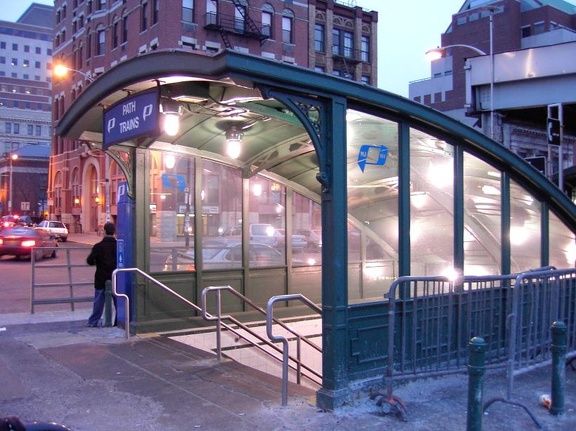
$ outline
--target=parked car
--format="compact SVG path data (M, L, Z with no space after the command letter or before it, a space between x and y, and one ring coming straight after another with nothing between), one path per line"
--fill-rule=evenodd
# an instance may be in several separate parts
M270 224L262 223L254 223L249 225L249 241L264 244L280 249L285 248L285 238L284 229L277 229ZM241 240L242 236L242 226L238 225L225 230L222 236L225 239ZM300 235L292 235L292 247L293 251L298 251L303 250L306 246L306 240L304 236Z
M38 224L38 228L50 233L52 235L57 239L63 242L66 242L68 237L68 230L66 226L63 222L59 221L47 220L43 220Z
M249 225L249 240L260 243L272 246L277 246L280 235L271 224L259 223L254 223ZM238 225L226 229L221 236L228 240L230 239L241 240L242 236L242 225Z
M24 226L17 226L4 229L0 233L0 256L8 255L12 255L19 259L26 256L30 256L34 253L35 259L39 260L45 257L56 257L56 249L58 244L54 236L43 230Z
M291 239L291 243L292 251L300 251L304 250L307 246L307 240L305 236L301 234L292 234ZM282 236L279 240L279 246L284 247L285 239L285 229L276 229Z
M303 229L295 229L293 233L305 236L307 243L307 248L310 250L319 250L322 246L322 235L321 230Z
M203 269L221 269L242 268L242 245L240 241L233 240L228 242L209 241L203 245ZM252 268L284 265L285 261L283 256L277 249L266 244L258 243L249 243L249 266ZM191 250L179 251L168 256L164 266L164 271L195 271L195 260L194 249Z

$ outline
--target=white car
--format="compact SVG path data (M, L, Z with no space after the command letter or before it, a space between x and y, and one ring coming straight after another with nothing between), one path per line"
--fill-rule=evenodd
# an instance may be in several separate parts
M59 221L48 220L44 220L39 223L37 227L48 232L57 239L63 242L66 242L68 237L68 230L66 226L63 222Z

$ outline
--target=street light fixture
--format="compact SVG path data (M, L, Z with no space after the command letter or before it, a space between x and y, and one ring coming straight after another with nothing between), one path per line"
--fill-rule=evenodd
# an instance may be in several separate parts
M77 73L83 76L87 81L91 83L95 80L90 76L83 72L79 70L70 68L62 64L56 64L53 69L53 73L57 76L62 77L66 77L68 74L68 72L72 72Z
M490 55L490 138L494 140L494 83L495 79L494 70L494 60L493 37L493 29L494 25L493 20L494 12L494 8L489 7L481 10L487 10L489 13L489 42L490 48L488 54L481 50L473 46L464 44L454 44L436 48L426 51L425 56L431 61L442 58L445 54L446 49L456 47L471 49L478 54L483 56Z

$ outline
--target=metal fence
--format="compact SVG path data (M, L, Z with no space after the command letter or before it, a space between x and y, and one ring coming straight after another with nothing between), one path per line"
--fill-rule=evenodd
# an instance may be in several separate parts
M467 344L472 337L482 337L486 343L486 367L507 367L511 391L513 374L546 363L551 359L550 346L551 342L550 327L556 321L564 321L568 330L568 352L576 352L576 269L557 270L552 267L505 276L465 277L455 282L445 277L401 277L394 282L386 296L389 300L389 318L388 362L385 379L390 393L393 380L402 378L427 377L465 371L468 361Z
M79 303L92 303L94 299L94 283L93 279L94 269L87 265L85 259L91 248L83 247L57 248L59 255L65 254L65 258L49 262L35 259L34 253L31 257L31 313L35 313L35 308L40 305L68 304L71 311L75 311L75 305Z

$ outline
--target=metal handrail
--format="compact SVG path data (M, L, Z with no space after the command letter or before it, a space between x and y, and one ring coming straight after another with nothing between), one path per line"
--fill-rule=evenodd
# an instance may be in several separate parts
M282 406L287 406L287 400L288 375L289 359L289 348L288 339L284 336L274 335L272 328L272 323L277 321L273 316L273 309L275 302L293 300L299 300L308 306L319 314L323 311L315 304L303 295L301 294L291 294L289 295L280 295L270 298L267 305L267 318L266 325L268 338L273 341L279 341L283 343L283 355L282 368L283 372L282 385ZM302 337L298 335L297 342L298 365L301 366L300 355L300 342ZM297 377L299 384L300 369L298 369ZM290 329L283 326L284 328L289 330L292 334L297 334Z
M117 291L117 274L123 272L132 272L137 273L190 306L196 311L200 313L205 320L218 322L217 329L218 359L221 360L221 345L220 338L221 328L224 328L274 359L278 360L280 359L264 348L258 343L249 338L243 333L237 330L233 325L237 326L265 345L278 353L284 352L275 344L255 332L242 322L230 315L221 315L220 305L218 308L216 317L206 311L206 296L209 291L217 291L220 297L220 292L225 290L240 298L259 312L266 315L266 311L238 292L229 286L211 287L205 288L202 293L202 307L199 307L170 288L138 268L118 268L112 272L112 292L114 296L125 299L125 321L126 339L130 338L130 298L125 294ZM289 358L298 365L297 369L300 374L317 384L321 384L313 378L321 378L321 374L301 362L299 358L294 358ZM280 320L274 319L274 322L304 341L316 350L321 351L321 348L316 345L287 326ZM301 373L302 368L312 375L306 375ZM224 319L229 320L232 324L228 324L222 321ZM314 303L315 311L321 311ZM218 299L218 304L221 304L221 299Z
M280 360L269 351L265 349L259 344L248 338L243 334L231 326L223 323L221 319L226 319L242 329L276 352L281 354L284 359L284 350L280 349L277 345L271 342L272 339L268 333L270 340L261 336L239 320L230 315L221 315L221 291L227 291L239 298L269 320L280 326L295 337L298 341L298 346L302 341L320 353L322 350L320 347L288 326L282 321L277 319L270 315L270 311L265 310L237 291L230 286L214 286L205 288L202 292L202 302L203 318L208 321L217 321L217 352L219 360L221 356L221 326L237 335L273 359ZM314 376L321 380L322 374L302 363L300 355L300 350L299 348L297 357L293 357L289 356L290 367L296 371L298 384L300 384L302 376L317 384L321 384L321 381L314 380ZM208 292L216 292L216 316L211 315L206 310L207 308L206 299ZM321 314L321 309L307 298L302 296L304 302L308 304L315 312ZM302 369L312 374L312 376L303 373ZM296 363L295 367L291 365L291 362Z

